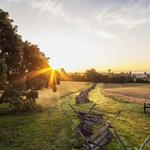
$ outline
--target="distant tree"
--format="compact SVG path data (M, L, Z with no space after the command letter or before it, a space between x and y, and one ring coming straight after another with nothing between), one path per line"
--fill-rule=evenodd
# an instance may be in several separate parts
M76 72L77 73L71 74L71 76L72 80L77 81L83 81L94 82L99 83L97 82L110 83L137 83L135 82L140 83L147 83L149 82L148 78L146 79L137 79L135 75L134 74L133 75L131 71L127 73L122 72L120 73L113 73L110 68L107 73L100 73L98 72L94 69L88 69L90 70L86 70L82 75Z
M111 69L108 69L108 74L112 73L111 72Z
M66 73L65 69L63 68L60 69L62 73Z
M87 70L86 71L84 74L85 78L86 81L95 82L100 82L101 78L100 80L100 75L96 70L92 68L93 69Z

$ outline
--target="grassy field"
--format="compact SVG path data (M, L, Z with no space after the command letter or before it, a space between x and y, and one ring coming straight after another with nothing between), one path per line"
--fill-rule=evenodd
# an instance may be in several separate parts
M105 84L103 88L105 89L102 91L105 96L110 97L116 99L120 99L125 101L143 105L143 104L145 101L150 102L150 84Z
M73 131L74 129L74 112L70 109L69 104L71 103L75 104L75 97L78 92L85 88L89 87L89 83L66 82L62 82L56 93L51 92L51 91L46 89L39 91L39 98L36 103L40 104L43 108L43 112L32 114L16 115L12 115L0 116L0 150L65 150L70 149L71 145L76 144L76 138ZM75 122L76 124L76 119Z
M53 92L53 91L48 89L44 89L39 91L39 97L37 101L38 104L45 108L48 108L54 106L60 98L62 98L71 94L77 93L78 92L90 85L90 84L83 82L69 82L65 81L67 82L61 82L61 83L58 87L57 92Z
M103 91L103 87L109 86L107 85L105 85L99 84L96 89L91 92L90 97L93 102L97 104L97 108L96 109L101 111L102 112L111 119L118 110L120 110L122 111L120 117L114 122L114 126L117 128L118 132L122 135L122 139L126 145L130 146L128 147L134 146L132 147L138 148L140 145L149 134L150 136L150 114L144 114L143 111L143 106L138 104L130 103L123 100L119 100L114 98L109 98L105 97L102 93ZM121 149L122 148L115 144L117 143L113 143L110 145L110 149L117 150ZM149 150L150 148L150 143L147 148L147 150Z
M52 92L46 89L39 91L39 98L36 102L43 107L43 111L38 113L31 114L17 115L8 115L0 117L0 150L71 150L75 150L78 145L76 132L74 132L75 127L78 122L74 113L69 106L71 103L76 109L87 110L91 107L92 103L89 103L78 105L75 104L75 97L81 90L90 86L91 85L87 83L71 82L63 82L56 93L52 93ZM143 110L141 105L129 103L123 101L119 101L115 99L104 97L102 94L103 84L98 84L94 90L89 94L90 100L97 104L95 111L102 112L110 119L113 117L118 110L122 110L121 116L115 121L114 125L122 136L123 141L129 146L133 145L136 149L144 140L150 133L150 116L143 114ZM122 150L122 148L117 142L113 141L107 148L109 150Z

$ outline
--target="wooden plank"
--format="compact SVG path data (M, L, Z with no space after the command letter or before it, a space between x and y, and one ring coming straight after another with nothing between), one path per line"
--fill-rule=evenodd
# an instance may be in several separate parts
M139 149L140 150L144 150L144 149L146 145L146 143L147 145L149 141L150 143L150 136L148 136L145 140L144 142Z
M92 131L87 130L89 129L84 128L79 125L77 128L78 133L79 133L84 140L88 141L88 137L90 137L92 135Z
M146 109L150 108L150 103L146 103L145 101L144 106L144 113L146 113Z
M122 146L124 150L127 150L127 147L126 146L122 141L115 128L114 131L111 131L112 135L117 139Z
M94 134L89 138L89 142L90 140L91 142L98 138L100 136L105 132L107 132L108 127L106 126L103 127L98 129L97 128L96 132L92 133Z
M86 138L81 131L81 130L78 126L77 129L78 132L85 141L86 139Z

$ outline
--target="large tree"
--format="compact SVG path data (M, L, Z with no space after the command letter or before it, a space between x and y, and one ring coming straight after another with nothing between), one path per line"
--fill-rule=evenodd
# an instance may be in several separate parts
M0 98L0 103L8 103L14 106L15 106L16 110L18 111L27 110L31 110L32 108L35 104L35 100L38 96L37 90L41 87L45 86L48 81L48 76L46 73L49 69L50 67L48 63L48 59L45 56L40 50L37 45L34 45L28 42L27 41L23 42L21 37L17 32L17 26L12 25L13 21L13 20L9 18L9 14L0 9L0 82L0 86L3 90L3 94ZM38 81L37 83L37 78L40 78L40 80L38 79L39 83ZM46 71L41 71L44 70ZM43 75L44 72L45 74Z
M9 80L9 76L10 77L14 74L18 74L22 64L23 59L22 55L23 56L22 42L21 38L17 33L17 26L13 26L12 24L13 20L9 18L9 17L8 13L0 9L0 52L1 68L3 73L6 72L7 76L7 80Z

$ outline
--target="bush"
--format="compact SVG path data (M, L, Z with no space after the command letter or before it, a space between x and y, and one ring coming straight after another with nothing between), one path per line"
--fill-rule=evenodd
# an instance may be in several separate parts
M4 103L0 104L0 114L5 114L15 111L15 107L11 104L7 103Z
M37 90L32 89L28 89L28 88L24 81L16 81L18 82L13 82L4 92L0 100L1 103L5 103L9 104L15 108L14 110L17 112L24 111L22 112L33 111L36 107L36 98L38 98L38 94Z

